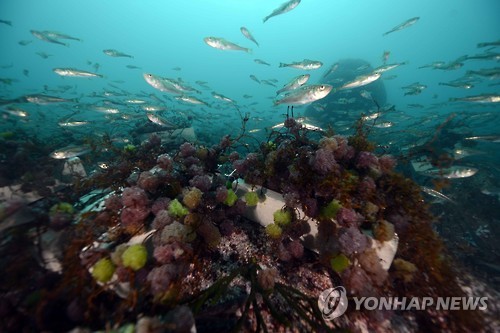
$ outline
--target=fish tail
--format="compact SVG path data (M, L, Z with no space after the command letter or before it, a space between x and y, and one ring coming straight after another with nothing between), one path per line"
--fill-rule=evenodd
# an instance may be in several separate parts
M265 23L269 18L269 16L267 16L263 19L263 23Z
M288 65L284 63L280 63L279 65L280 69L282 67L287 67Z

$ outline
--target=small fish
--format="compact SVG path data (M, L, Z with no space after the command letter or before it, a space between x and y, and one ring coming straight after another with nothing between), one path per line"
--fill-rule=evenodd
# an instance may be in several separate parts
M148 112L157 112L166 110L166 107L162 106L154 105L140 105L141 109Z
M289 64L285 63L280 63L279 65L280 69L282 67L290 67L298 69L308 70L312 70L320 68L323 64L321 61L316 61L308 59L305 59L299 62L293 62Z
M254 63L255 62L258 64L270 66L270 64L260 59L254 59Z
M465 138L465 140L480 141L498 143L500 143L500 135L485 135L481 136L474 136Z
M105 162L98 162L97 164L99 168L105 170L109 168L109 164Z
M385 65L387 61L388 60L390 55L390 51L384 51L382 56L382 60Z
M470 177L474 175L478 172L478 169L471 167L458 166L454 166L447 169L429 169L423 172L423 174L434 177L443 177L449 179L457 179Z
M206 44L214 48L222 50L228 50L243 51L249 53L253 52L252 51L251 49L242 47L238 45L219 37L205 37L204 40Z
M427 194L436 198L450 202L454 204L456 204L456 202L451 199L447 196L433 189L423 186L421 186L422 191Z
M23 71L23 75L27 77L29 77L29 70L25 69Z
M261 80L261 83L271 86L276 87L276 85L272 82L269 80Z
M383 36L384 36L390 33L402 30L403 29L407 28L415 24L419 19L419 17L415 17L410 19L396 26L390 30L384 33Z
M469 148L455 148L453 151L453 156L455 160L461 159L466 157L471 156L477 155L484 154L484 152L477 150Z
M408 64L409 63L405 61L405 62L390 64L377 67L373 72L383 73L385 72L393 69L399 67L399 66Z
M177 88L169 81L164 78L158 76L150 73L144 73L143 76L146 82L156 89L161 90L159 91L166 92L176 94L182 94L182 91Z
M18 107L14 106L7 106L6 108L6 112L12 115L24 118L28 116L28 113L24 110Z
M24 46L28 45L33 42L30 40L22 40L18 42L19 45Z
M375 112L377 113L373 113L362 117L362 120L365 121L374 120L381 116L381 112Z
M360 93L360 96L366 99L370 99L368 100L372 99L372 97L371 92L370 92L366 90L362 90Z
M242 97L246 99L252 98L253 96L246 94L245 93Z
M47 42L57 44L65 46L68 46L68 44L62 42L56 39L52 38L48 36L43 32L35 30L30 30L30 31L34 37L35 36L38 39Z
M231 103L235 103L235 101L221 94L215 93L217 92L212 92L212 96L215 98L225 102Z
M243 35L248 39L253 42L258 46L259 46L259 44L252 35L249 30L245 27L241 27L240 30Z
M12 22L7 20L1 20L0 18L0 23L10 26L12 26Z
M325 78L336 71L338 69L339 65L339 63L334 63L329 69L323 76L323 78Z
M173 68L172 69L172 70L179 71L180 71L183 69L179 67L175 67Z
M470 89L474 87L474 85L469 83L463 82L439 82L438 84L443 86L447 86L457 88L466 89Z
M389 128L393 126L395 124L389 121L386 122L383 122L373 125L373 127L380 128Z
M97 77L102 78L103 76L99 74L81 70L73 68L54 68L53 71L57 74L61 76L68 77L85 77L83 78Z
M178 128L177 126L161 117L155 114L149 113L147 113L147 118L152 122L157 125L170 129L174 129Z
M103 53L111 57L123 57L134 58L133 56L116 50L114 49L106 49L102 51L104 52Z
M250 78L251 79L256 82L260 84L261 82L255 75L251 75L249 76Z
M477 46L479 48L491 46L500 46L500 40L496 40L498 41L488 42L486 42L478 43Z
M64 148L56 150L49 155L51 157L55 159L66 159L76 157L87 153L91 151L90 147L86 146L69 146Z
M126 68L133 69L140 69L142 68L134 65L126 65Z
M380 78L381 74L381 73L374 72L369 74L356 77L353 81L347 83L340 87L339 90L342 89L346 89L355 88L367 85L375 81Z
M303 74L305 75L300 75L296 77L295 77L291 80L289 82L276 92L276 96L286 91L288 91L296 89L302 86L307 83L310 77L310 74Z
M24 96L25 99L30 103L31 103L39 105L45 105L54 103L75 102L77 101L75 100L70 100L58 97L46 95L38 94L33 94L35 95L30 95Z
M290 92L282 98L274 101L274 105L284 104L289 105L301 105L308 104L321 99L327 96L331 92L333 88L331 85L323 84L313 85L303 86Z
M65 121L63 122L59 122L58 125L62 127L77 127L87 125L90 123L87 121Z
M273 11L273 12L264 18L263 21L264 23L269 19L272 17L283 14L292 10L295 8L299 5L301 0L291 0L285 3L284 3Z
M41 58L46 59L50 57L51 56L53 55L49 54L48 54L44 52L37 52L35 53L41 57Z
M81 39L65 34L60 33L52 31L43 31L42 33L48 37L54 39L67 39L72 40L81 41Z
M471 102L474 103L499 103L500 101L500 94L483 94L481 95L473 96L469 96L461 98L450 98L449 101Z
M466 72L466 75L475 75L485 77L492 79L500 78L500 68L498 67L494 68L486 69L474 70L470 70Z
M186 95L182 95L180 96L176 96L175 99L186 103L198 105L202 105L209 106L208 103L205 102L194 97Z
M145 104L146 102L145 100L139 99L129 99L125 100L125 103L132 104Z

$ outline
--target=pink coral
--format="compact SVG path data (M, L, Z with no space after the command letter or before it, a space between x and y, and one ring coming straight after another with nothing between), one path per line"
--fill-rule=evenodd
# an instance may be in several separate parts
M137 183L138 187L150 192L155 192L158 187L160 183L159 178L155 175L148 171L143 171L140 175Z
M380 170L381 168L382 172L387 173L393 170L396 164L396 160L393 156L389 155L384 155L379 158Z
M212 184L212 182L209 176L207 175L198 175L194 177L189 181L189 182L191 186L193 186L197 188L203 192L207 192L210 188Z
M173 161L169 154L162 154L157 157L157 163L159 167L163 169L168 171L172 169L173 165Z
M359 229L355 227L351 227L349 228L345 228L341 230L340 235L338 239L341 251L347 255L351 255L355 253L360 253L364 251L370 245L370 241L368 237L362 233L361 233Z
M191 156L195 154L196 153L196 149L191 143L187 142L186 142L179 146L180 151L179 152L180 156L185 157Z
M118 195L114 194L112 195L110 195L105 201L105 205L106 209L113 211L119 211L123 206L121 198Z
M324 175L336 169L337 165L334 155L331 151L325 148L319 148L315 153L310 162L312 165L313 169L319 173Z
M171 264L166 264L159 267L155 267L148 273L147 280L150 284L151 290L153 295L157 295L161 294L165 292L169 289L170 285L175 278L177 278L178 271L175 265Z
M140 229L144 224L144 219L148 216L150 212L149 208L145 207L125 207L122 211L120 216L122 225L125 229L132 231Z
M166 264L176 262L174 261L185 259L192 255L192 248L188 244L174 241L174 242L159 246L154 249L154 253L153 255L156 260L161 264Z
M147 206L149 201L146 192L142 189L138 187L130 187L124 189L122 195L122 204L128 207L143 206Z
M158 197L154 202L151 208L151 212L155 215L157 215L159 211L167 209L171 199L170 199L166 197Z
M353 226L357 227L363 220L363 216L351 209L343 207L341 207L338 211L336 217L337 222L341 225L348 227Z
M175 220L169 215L167 210L159 210L161 211L157 212L156 216L152 223L151 228L159 230L168 225L170 224Z

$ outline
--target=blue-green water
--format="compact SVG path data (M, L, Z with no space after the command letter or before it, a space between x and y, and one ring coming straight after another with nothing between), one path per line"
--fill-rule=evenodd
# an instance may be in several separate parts
M397 157L399 170L421 185L439 190L453 200L436 202L434 197L426 197L433 213L443 221L435 227L455 257L462 265L486 278L498 290L498 245L495 240L500 230L500 178L498 144L500 137L500 2L496 0L397 1L393 0L303 0L293 11L264 20L283 0L88 1L53 1L3 0L0 7L0 57L0 187L33 182L37 167L46 163L51 166L54 178L59 179L63 160L36 162L39 157L47 159L51 151L70 145L94 144L92 157L82 159L89 175L99 169L97 162L112 164L116 157L99 147L99 140L107 133L121 150L125 139L139 147L151 130L146 110L128 100L138 99L149 105L167 107L158 113L163 119L182 120L173 126L193 128L197 138L191 139L195 144L211 147L225 135L239 136L245 116L245 136L236 148L245 153L257 149L259 143L266 140L273 126L283 123L288 105L273 106L276 91L298 74L311 74L308 84L326 83L324 75L335 63L358 59L369 65L369 69L349 68L351 79L385 64L405 63L385 73L374 83L350 90L340 88L349 80L334 71L327 79L335 88L326 98L305 106L294 106L295 116L307 116L306 123L346 135L354 134L354 122L363 114L382 113L374 123L366 122L370 130L369 139L375 142L377 154L390 153ZM188 104L175 100L179 95L157 90L145 81L143 73L174 79L200 92L188 94L209 105ZM461 167L474 168L475 174L446 180L431 177L415 167L415 161L425 159L436 168ZM249 52L216 50L203 41L208 36L219 37L253 50ZM80 39L59 39L65 46L37 39L29 30L53 31ZM280 68L278 64L300 61L304 58L323 62L321 69L307 71L293 68ZM86 78L58 76L52 69L69 67L96 73L103 77ZM71 101L39 105L29 102L26 97L35 94L65 98ZM413 26L383 36L385 32L413 17L420 18ZM363 90L371 91L376 83L385 90L386 96L359 97ZM455 100L470 96L491 96L497 100L479 103ZM102 52L106 49L116 49L133 57L110 57ZM239 29L244 26L251 32L259 46L244 37ZM118 109L116 114L105 114L94 109L105 106ZM426 86L416 93L402 88L415 83ZM213 92L229 97L234 103L223 102L212 97ZM274 80L275 87L249 79L251 74L261 80ZM468 89L448 86L458 81L473 85ZM72 121L84 121L89 123L73 127L60 125ZM471 149L465 157L455 151L462 148ZM255 63L255 59L265 60L270 66ZM477 44L488 42L494 45L481 47ZM361 109L359 100L370 106ZM388 59L383 60L383 52L389 52ZM316 109L316 118L307 112Z

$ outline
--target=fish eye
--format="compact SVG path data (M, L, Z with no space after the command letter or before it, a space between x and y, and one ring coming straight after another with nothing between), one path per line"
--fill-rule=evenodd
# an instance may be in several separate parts
M323 86L322 84L320 87L321 90L324 90L325 88L324 84Z

